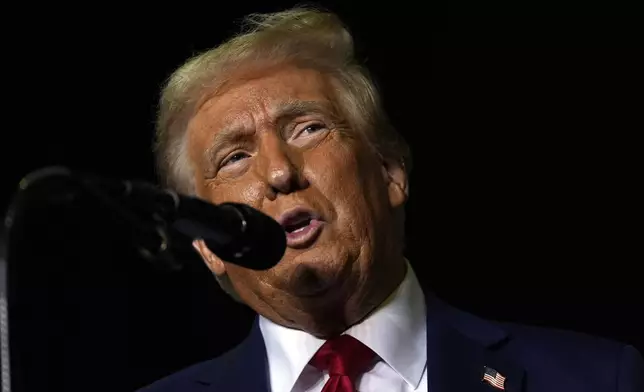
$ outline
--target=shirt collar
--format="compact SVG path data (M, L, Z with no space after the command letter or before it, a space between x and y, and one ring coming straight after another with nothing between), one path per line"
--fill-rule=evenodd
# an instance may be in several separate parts
M259 318L259 324L265 343L268 361L268 367L270 379L271 390L275 392L290 392L302 372L313 356L319 349L325 341L303 331L289 328L279 325L260 315Z
M390 297L364 320L348 329L345 333L354 337L369 347L376 353L412 387L416 388L420 382L427 361L426 311L424 295L411 266L407 262L407 272L403 281ZM284 327L260 316L259 325L264 338L267 351L270 382L275 392L290 392L302 372L317 350L323 345L324 341L303 331Z

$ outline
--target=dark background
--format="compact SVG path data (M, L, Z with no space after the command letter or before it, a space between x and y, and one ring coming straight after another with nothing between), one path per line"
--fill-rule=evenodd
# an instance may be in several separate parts
M360 56L375 74L392 119L411 144L415 155L408 218L408 255L424 287L454 305L486 318L563 328L594 334L644 347L642 312L644 291L638 272L641 261L641 144L635 143L641 130L641 71L640 10L626 4L522 2L522 6L501 4L340 2L326 5L344 18L355 34ZM159 272L136 255L122 225L107 211L92 207L90 200L81 200L68 208L53 208L33 202L11 244L11 319L16 391L130 391L192 363L215 356L239 343L248 330L254 314L222 293L206 269L197 260L181 273ZM33 8L13 12L4 59L5 110L2 135L2 206L6 206L21 177L34 169L56 164L108 177L155 181L151 144L158 91L167 75L191 54L216 45L235 30L235 21L248 12L275 11L293 3L265 5L237 2L207 6L190 3L137 11L134 6Z

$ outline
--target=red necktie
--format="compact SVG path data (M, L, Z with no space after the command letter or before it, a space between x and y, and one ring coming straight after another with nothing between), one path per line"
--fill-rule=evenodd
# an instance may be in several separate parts
M322 392L355 392L354 383L357 377L366 371L373 362L376 355L374 352L362 343L349 335L341 335L339 337L329 340L319 349L310 362L314 366L320 370L327 370L329 374L330 378L325 385Z

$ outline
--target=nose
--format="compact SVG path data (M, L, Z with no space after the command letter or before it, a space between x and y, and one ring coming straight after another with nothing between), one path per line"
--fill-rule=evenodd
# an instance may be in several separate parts
M308 183L302 174L297 153L294 149L278 136L268 134L263 138L260 153L261 159L257 160L258 164L258 171L265 180L266 184L266 195L270 200L274 200L278 194L287 194L307 187Z

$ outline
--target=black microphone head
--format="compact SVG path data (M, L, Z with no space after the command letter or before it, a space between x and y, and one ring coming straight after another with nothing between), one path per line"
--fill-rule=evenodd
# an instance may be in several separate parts
M230 210L231 214L239 215L239 221L243 226L239 234L233 236L233 240L225 244L212 239L204 238L206 244L220 259L254 270L266 270L275 266L282 258L286 249L286 234L283 228L277 221L265 214L247 205L236 203L226 203L217 206L221 210Z

